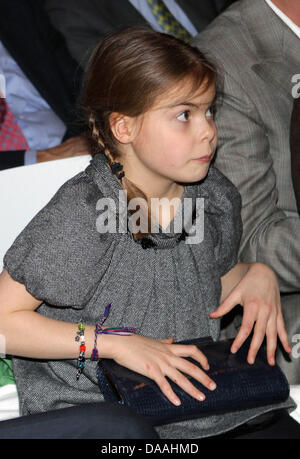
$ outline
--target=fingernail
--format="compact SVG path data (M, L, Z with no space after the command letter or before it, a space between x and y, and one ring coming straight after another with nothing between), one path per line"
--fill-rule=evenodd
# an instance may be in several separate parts
M180 406L181 405L181 401L178 399L173 399L173 403L177 406Z
M202 394L198 394L197 396L198 400L203 401L205 400L205 396Z
M217 385L213 382L209 384L209 388L212 390L215 390L217 386L215 386Z
M248 359L248 363L250 364L254 364L254 360L252 357Z
M237 350L234 346L231 350L231 354L232 352L233 354L237 352Z

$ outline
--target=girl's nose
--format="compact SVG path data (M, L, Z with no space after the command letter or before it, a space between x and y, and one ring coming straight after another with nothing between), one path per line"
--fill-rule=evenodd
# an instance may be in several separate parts
M215 138L216 134L216 128L215 124L213 120L205 120L203 125L201 126L200 137L201 141L206 141L210 142Z

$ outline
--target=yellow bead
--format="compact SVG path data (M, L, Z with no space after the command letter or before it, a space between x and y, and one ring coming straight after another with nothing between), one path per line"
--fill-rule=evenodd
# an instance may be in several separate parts
M78 325L79 332L80 331L84 331L85 329L85 325L81 323Z

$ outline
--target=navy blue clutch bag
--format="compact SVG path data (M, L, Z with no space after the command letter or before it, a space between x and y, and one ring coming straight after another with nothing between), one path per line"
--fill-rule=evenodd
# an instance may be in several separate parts
M174 391L181 401L181 405L177 407L170 402L153 380L130 370L118 364L114 360L104 359L99 361L97 372L99 387L106 401L115 402L131 407L139 414L148 418L155 426L189 419L230 412L278 403L287 400L289 393L289 384L284 374L278 366L271 366L267 363L265 346L261 346L253 366L247 363L247 358L250 342L249 337L235 355L230 352L233 339L224 340L215 342L209 337L178 342L177 344L195 344L204 354L208 359L210 370L205 372L217 383L217 388L213 391L208 390L199 382L188 375L186 375L195 386L205 394L206 398L204 402L199 402L188 394L171 380L167 378ZM200 364L191 358L187 359L201 368Z

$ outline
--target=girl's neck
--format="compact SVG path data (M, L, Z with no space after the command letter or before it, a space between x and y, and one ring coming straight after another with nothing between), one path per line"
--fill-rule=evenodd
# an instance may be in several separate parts
M153 198L166 198L171 199L176 197L181 198L184 191L184 185L180 183L171 180L152 172L150 169L145 169L145 167L137 162L133 165L128 162L122 160L123 168L126 178L132 182L145 194L148 199Z

